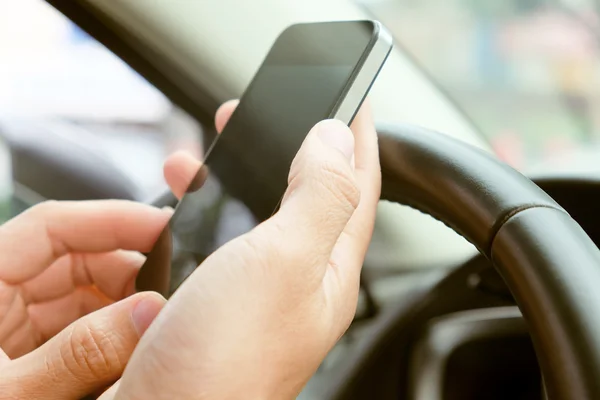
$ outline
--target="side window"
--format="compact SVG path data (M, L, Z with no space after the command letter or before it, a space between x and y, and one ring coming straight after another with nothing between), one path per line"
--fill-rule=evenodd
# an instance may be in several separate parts
M146 202L166 190L161 165L168 154L179 149L185 149L199 156L202 150L202 127L119 59L42 0L20 0L16 1L0 1L0 150L0 215L1 221L44 199L68 199L121 198Z

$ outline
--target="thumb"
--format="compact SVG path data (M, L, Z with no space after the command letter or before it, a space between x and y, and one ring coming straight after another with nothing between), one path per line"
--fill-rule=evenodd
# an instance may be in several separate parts
M77 399L108 386L120 377L139 339L162 308L166 301L159 294L149 293L140 293L101 309L74 322L38 349L22 357L3 365L0 375L0 393L9 398L34 398L40 400Z
M359 204L360 193L354 174L354 137L352 131L342 122L335 120L326 120L317 124L307 136L291 167L288 182L288 188L284 196L281 208L273 219L278 228L286 231L284 235L286 242L297 243L303 247L313 249L314 254L329 259L333 247Z

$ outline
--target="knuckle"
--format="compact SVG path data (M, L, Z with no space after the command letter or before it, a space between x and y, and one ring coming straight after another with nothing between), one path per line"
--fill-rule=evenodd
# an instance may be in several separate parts
M339 162L320 159L316 156L306 155L302 157L296 157L293 162L288 177L288 186L286 194L290 194L306 184L315 188L326 196L338 201L338 205L342 206L346 211L353 212L360 202L360 191L350 165Z
M338 165L333 163L325 162L320 166L318 179L316 180L331 196L343 208L352 212L358 207L360 199L360 191L353 175L349 168L342 168Z
M88 379L99 380L110 378L115 374L123 370L126 361L121 358L117 347L110 335L98 330L87 324L78 324L73 326L62 352L62 357L66 367L73 376L82 380L87 381Z

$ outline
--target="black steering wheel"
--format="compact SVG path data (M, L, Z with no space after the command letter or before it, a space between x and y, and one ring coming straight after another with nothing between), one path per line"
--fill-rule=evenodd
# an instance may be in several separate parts
M382 199L411 206L440 220L471 242L495 267L504 279L524 317L534 345L549 399L600 399L600 251L576 221L548 195L523 175L484 152L442 134L411 126L395 125L378 128L382 174Z

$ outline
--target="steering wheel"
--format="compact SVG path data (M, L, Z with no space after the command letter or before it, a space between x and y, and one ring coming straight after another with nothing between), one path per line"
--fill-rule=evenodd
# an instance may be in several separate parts
M549 399L600 399L600 251L576 221L548 195L523 175L484 152L444 135L424 129L405 125L389 125L378 128L382 174L382 199L407 205L426 213L441 221L471 242L494 266L503 277L523 315L532 339Z

